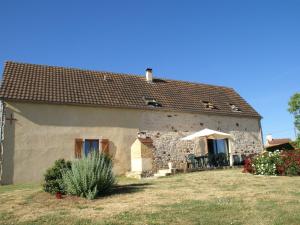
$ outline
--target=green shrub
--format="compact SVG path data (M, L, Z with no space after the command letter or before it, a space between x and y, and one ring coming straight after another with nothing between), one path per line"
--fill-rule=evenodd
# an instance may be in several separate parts
M66 170L71 168L71 163L70 161L66 161L63 159L58 159L60 160L56 160L53 166L54 167L49 168L44 175L44 182L43 187L44 191L54 194L58 192L64 194L66 193L65 190L62 178L62 171Z
M257 157L254 158L253 163L254 170L255 174L260 175L277 175L277 170L276 166L281 159L280 158L280 152L278 151L274 151L276 152L267 152L257 156Z
M69 194L87 198L89 199L93 199L100 195L105 193L109 191L112 187L115 182L115 178L112 171L112 162L110 158L104 154L92 151L94 152L88 155L88 156L81 159L73 162L70 170L64 171L63 176L63 181L66 188L67 193Z

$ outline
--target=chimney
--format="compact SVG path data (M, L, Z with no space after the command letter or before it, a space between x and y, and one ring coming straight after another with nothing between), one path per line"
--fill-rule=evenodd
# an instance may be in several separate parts
M147 68L146 71L146 79L148 82L152 82L153 80L153 76L152 69L151 68Z
M270 134L269 133L266 137L266 146L270 145L269 144L273 139L272 135Z

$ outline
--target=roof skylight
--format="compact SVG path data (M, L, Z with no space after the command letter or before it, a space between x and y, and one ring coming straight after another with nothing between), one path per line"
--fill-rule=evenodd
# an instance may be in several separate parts
M233 104L229 104L231 108L232 111L235 112L242 112L242 110L240 108Z
M206 101L202 101L203 105L204 103L205 109L211 110L212 109L217 109L219 108L212 103L213 102Z
M162 104L156 101L157 100L153 98L143 97L144 101L145 101L146 105L153 107L162 107Z

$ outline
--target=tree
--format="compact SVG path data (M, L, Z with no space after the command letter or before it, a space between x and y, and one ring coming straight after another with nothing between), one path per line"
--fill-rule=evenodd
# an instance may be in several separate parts
M296 128L298 132L298 136L296 141L298 145L299 148L300 146L300 133L299 135L300 129L300 93L295 93L290 99L288 104L289 106L288 111L294 115L294 122L295 128Z

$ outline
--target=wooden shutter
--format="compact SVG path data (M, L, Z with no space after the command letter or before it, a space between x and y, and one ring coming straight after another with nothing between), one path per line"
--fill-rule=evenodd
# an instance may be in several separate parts
M75 158L82 158L82 151L83 143L83 139L75 139Z
M107 139L101 139L101 149L104 154L109 154L109 140Z

